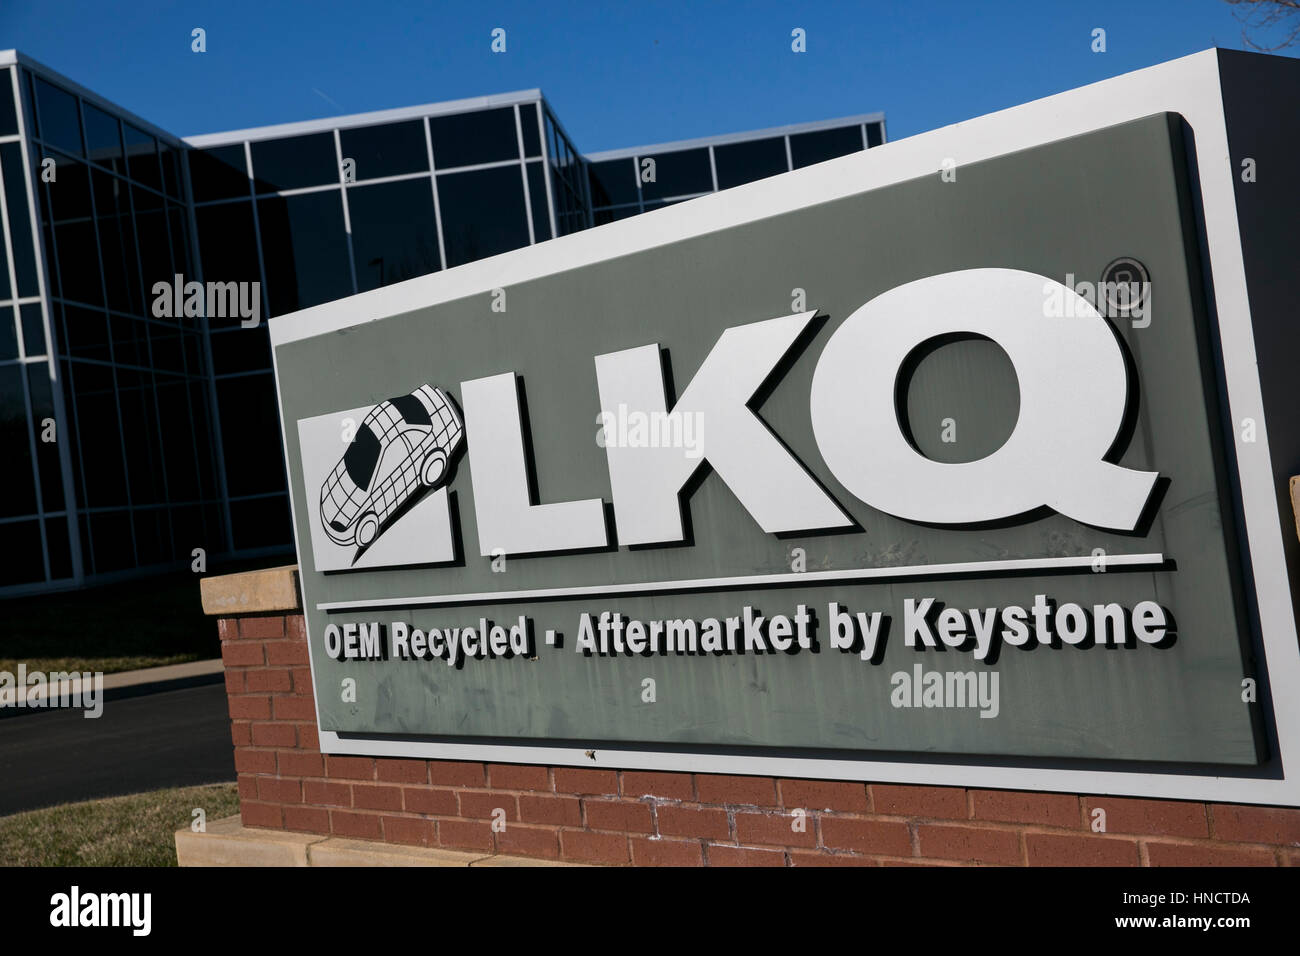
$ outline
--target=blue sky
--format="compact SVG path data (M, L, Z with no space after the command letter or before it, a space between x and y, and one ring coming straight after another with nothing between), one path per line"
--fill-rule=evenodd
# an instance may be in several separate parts
M598 3L480 0L476 3L235 0L88 2L64 0L0 0L0 48L14 47L172 133L188 135L540 87L581 150L586 152L884 110L892 140L1208 48L1242 48L1240 25L1224 0L1043 0L892 2L644 2ZM206 29L207 53L191 53L190 30ZM491 30L506 29L506 53L490 52ZM807 53L791 52L791 30L806 30ZM1092 30L1106 29L1106 53L1091 52Z

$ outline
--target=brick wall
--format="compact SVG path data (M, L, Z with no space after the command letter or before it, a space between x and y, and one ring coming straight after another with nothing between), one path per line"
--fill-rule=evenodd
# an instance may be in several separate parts
M222 618L220 626L243 824L424 846L611 864L666 865L1250 865L1300 865L1300 810L1194 802L833 781L322 755L319 751L303 617L295 613ZM1093 810L1105 810L1106 833L1092 832ZM492 816L504 810L505 829L494 833Z

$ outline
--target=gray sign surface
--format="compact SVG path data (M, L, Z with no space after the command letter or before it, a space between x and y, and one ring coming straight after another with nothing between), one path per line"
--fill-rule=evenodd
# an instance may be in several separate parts
M802 754L914 754L1255 765L1263 754L1241 683L1250 670L1223 446L1224 437L1179 117L1163 114L939 173L512 285L500 297L480 294L277 345L275 354L321 730L362 740L619 744ZM1108 461L1160 479L1134 529L1098 528L1048 508L984 523L906 520L861 500L826 462L810 408L815 372L839 329L861 306L905 284L967 270L1020 271L1075 288L1123 257L1140 263L1151 282L1142 313L1107 317L1127 365L1127 409ZM461 449L440 447L416 407L384 438L371 473L357 454L355 508L330 538L321 507L329 477L356 444L355 429L380 404L434 386L463 414L465 384L513 372L534 504L601 501L611 542L619 536L595 357L649 345L661 350L671 410L728 328L816 311L750 407L852 523L828 532L766 532L727 481L706 462L682 495L685 538L679 544L589 547L548 554L495 549L480 531L476 468L501 452L476 436L471 413ZM1026 413L1007 353L986 338L960 335L928 342L895 371L900 425L920 453L937 462L967 462L994 455ZM616 613L631 622L718 621L723 645L689 654L609 641L594 652L582 629ZM1017 606L1032 628L1035 604L1055 631L1061 605L1076 604L1089 620L1068 618L1065 638L1016 645L1004 611ZM393 639L416 630L442 636L445 656L402 660ZM401 467L408 472L372 529L358 530L376 486ZM345 659L352 626L376 637L381 659ZM484 655L449 663L451 634L468 628ZM1116 604L1123 613L1123 638L1109 642L1095 611ZM1038 463L1048 475L1071 436L1054 435ZM949 647L942 630L996 635ZM879 410L846 409L843 428L868 415ZM766 618L768 630L746 629L746 612ZM702 448L722 440L702 419ZM788 638L771 629L777 615L790 619Z

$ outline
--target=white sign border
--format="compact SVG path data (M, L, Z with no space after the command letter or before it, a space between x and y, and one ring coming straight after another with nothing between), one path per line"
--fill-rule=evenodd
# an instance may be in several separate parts
M830 779L1300 806L1300 771L1284 772L1300 765L1300 692L1300 662L1300 652L1276 500L1248 298L1216 49L1207 51L745 186L270 320L273 355L277 346L553 274L935 173L948 158L960 167L1162 112L1180 113L1194 130L1204 217L1231 420L1255 419L1257 441L1236 446L1247 541L1270 681L1281 778L1225 777L1172 772L1090 771L945 763L660 751L603 745L592 752L581 747L366 740L319 730L322 753Z

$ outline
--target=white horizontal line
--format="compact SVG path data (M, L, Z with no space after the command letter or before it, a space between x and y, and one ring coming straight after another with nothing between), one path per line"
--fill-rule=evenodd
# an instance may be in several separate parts
M318 603L317 610L328 612L369 608L388 608L422 606L444 606L588 596L629 595L716 588L728 589L785 584L883 579L907 577L938 577L985 572L993 573L1026 570L1052 570L1090 567L1099 559L1090 555L1077 557L1012 559L910 566L778 573L699 579L484 592ZM1105 568L1159 566L1166 562L1162 553L1127 555L1104 555Z

